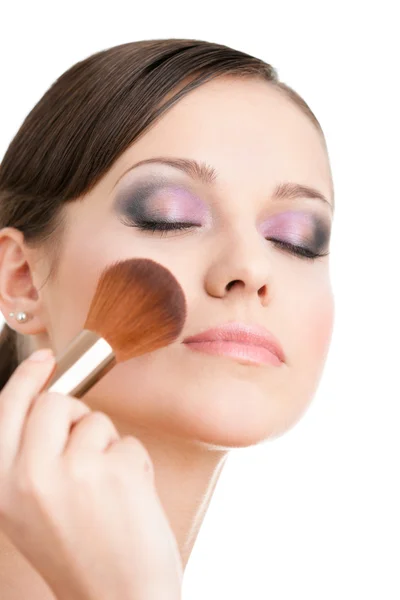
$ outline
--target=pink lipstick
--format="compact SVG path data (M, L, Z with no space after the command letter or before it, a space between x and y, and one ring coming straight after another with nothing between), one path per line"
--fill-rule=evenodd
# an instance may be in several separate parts
M261 365L271 365L278 366L282 365L285 361L283 350L276 338L268 331L262 327L236 322L229 322L196 335L185 338L182 342L191 350L210 354L229 357L246 364Z

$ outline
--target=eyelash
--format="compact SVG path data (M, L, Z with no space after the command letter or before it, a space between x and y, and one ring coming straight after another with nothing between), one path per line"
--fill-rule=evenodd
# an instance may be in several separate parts
M287 242L285 242L271 238L266 238L271 242L278 248L288 252L300 258L307 260L314 260L326 256L330 253L327 251L323 253L315 253L306 248L301 246L297 246Z
M201 226L191 223L174 222L162 221L141 221L134 224L131 223L130 226L133 226L143 231L153 233L157 233L161 237L166 236L170 232L188 231L190 229L195 228Z
M192 223L173 222L163 221L142 221L136 224L141 229L147 231L167 231L189 229L189 228L200 227Z
M186 223L162 221L141 221L134 226L144 231L149 231L154 233L158 232L165 235L170 231L178 231L187 230L191 228L199 227L201 226L191 223ZM328 255L330 252L320 253L315 253L302 246L297 246L293 244L272 238L266 238L271 242L279 249L280 249L305 260L314 260Z

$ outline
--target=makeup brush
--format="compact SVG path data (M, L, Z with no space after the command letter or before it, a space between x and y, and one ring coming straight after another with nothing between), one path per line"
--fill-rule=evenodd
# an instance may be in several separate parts
M44 389L74 396L80 398L117 363L156 350L173 342L180 335L186 316L186 304L184 294L181 287L169 270L149 259L130 259L112 264L100 276L89 310L83 331L75 337L61 356L57 357L55 371Z

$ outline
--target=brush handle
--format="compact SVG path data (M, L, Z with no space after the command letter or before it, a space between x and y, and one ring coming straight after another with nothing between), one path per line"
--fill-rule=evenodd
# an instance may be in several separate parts
M56 369L45 389L50 392L55 392L80 398L116 364L114 352L111 346L100 336L88 330L83 330L78 336L74 338L62 355L56 359Z

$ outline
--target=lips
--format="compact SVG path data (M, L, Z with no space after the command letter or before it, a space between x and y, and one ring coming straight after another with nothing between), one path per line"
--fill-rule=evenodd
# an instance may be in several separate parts
M283 350L278 341L272 334L262 327L233 322L226 324L186 338L183 342L189 349L215 355L228 356L242 362L249 364L271 364L278 366L285 362L285 358Z

